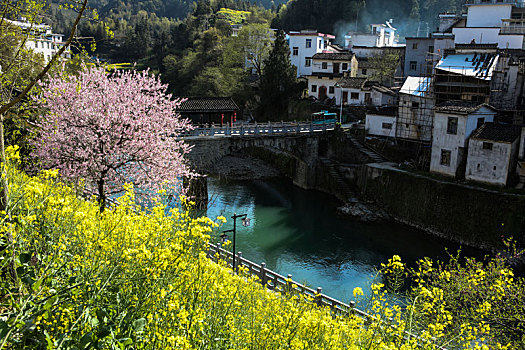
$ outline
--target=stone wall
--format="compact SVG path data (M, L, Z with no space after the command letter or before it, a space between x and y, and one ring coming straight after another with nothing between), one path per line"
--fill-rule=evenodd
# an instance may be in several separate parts
M513 235L519 246L525 247L525 196L495 191L443 181L379 165L370 164L361 166L358 177L353 179L353 183L364 198L372 200L381 205L388 213L399 221L424 230L448 239L472 246L494 251L502 249L502 236L508 237Z

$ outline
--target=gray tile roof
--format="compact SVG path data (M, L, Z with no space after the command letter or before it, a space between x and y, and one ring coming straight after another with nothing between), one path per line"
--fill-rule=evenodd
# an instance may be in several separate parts
M344 77L337 83L344 88L354 88L359 89L363 88L367 80L367 78L361 77Z
M476 139L498 142L511 143L520 137L522 128L518 125L506 124L485 123L472 133L471 138Z
M239 108L231 97L189 97L184 100L177 109L178 112L229 112L238 111Z
M476 103L464 101L449 101L436 106L435 111L440 112L450 113L465 114L469 114L474 112L480 108L484 106L493 110L496 110L491 106L484 103Z
M338 60L349 61L351 61L354 56L354 54L350 52L331 52L329 53L317 53L312 56L313 59Z

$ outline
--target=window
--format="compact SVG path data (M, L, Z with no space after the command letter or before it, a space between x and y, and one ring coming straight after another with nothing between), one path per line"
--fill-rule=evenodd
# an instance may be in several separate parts
M457 135L458 118L456 117L450 117L448 118L447 127L447 134Z
M311 59L307 58L305 60L305 67L310 67L311 65Z
M428 53L433 53L434 51L434 46L430 45L432 46L429 46L428 51Z
M322 47L323 43L323 40L319 40L319 46L318 44L319 49L320 49L324 48Z
M392 123L387 123L383 122L382 125L382 129L386 129L391 130L393 125Z
M451 158L451 151L442 149L441 152L441 156L440 163L441 165L450 166Z
M412 46L413 51L414 50L418 49L418 43L413 43Z
M311 48L312 44L312 39L306 39L306 42L305 47L307 48Z
M359 93L357 92L351 92L350 99L354 100L358 100L359 98Z
M330 94L334 94L335 90L334 86L330 86L329 88L329 92Z
M478 118L477 121L477 127L475 128L479 128L482 124L483 125L485 121L485 118Z
M342 63L342 69L343 71L347 71L348 69L348 63Z
M297 56L298 54L298 47L293 47L293 52L292 54L293 56Z
M367 75L367 69L364 69L363 67L362 71L362 75Z
M417 61L410 61L410 70L415 70L413 71L417 70Z
M317 85L312 85L311 90L311 92L317 92Z
M493 148L493 143L487 142L483 142L483 149L486 150L492 150Z
M419 102L412 102L411 107L414 109L419 108Z
M322 69L325 70L327 69L327 62L322 62Z

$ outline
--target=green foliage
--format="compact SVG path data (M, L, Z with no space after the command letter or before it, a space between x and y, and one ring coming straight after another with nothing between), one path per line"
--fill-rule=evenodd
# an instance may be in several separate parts
M394 50L388 50L380 55L376 55L369 58L369 62L373 68L373 73L369 79L391 86L393 85L395 74L396 69L400 63L400 57L398 52Z
M274 42L274 46L268 57L264 63L263 73L261 77L260 92L261 102L259 112L259 120L280 120L287 119L289 101L297 92L296 68L290 64L290 51L283 31L279 31Z
M462 13L464 0L447 0L443 1L433 0L349 0L293 0L280 7L278 14L272 23L272 27L287 30L316 29L323 32L333 33L339 35L347 31L356 29L367 30L370 23L380 23L390 19L394 19L394 25L400 32L401 36L415 36L419 25L420 30L426 30L428 24L428 29L432 31L438 24L437 14L448 11Z

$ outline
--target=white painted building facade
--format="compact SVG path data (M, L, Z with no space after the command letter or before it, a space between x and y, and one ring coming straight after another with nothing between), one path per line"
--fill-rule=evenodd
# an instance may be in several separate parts
M367 33L349 31L345 36L345 48L351 49L355 46L376 47L393 47L398 46L398 41L396 37L396 30L388 20L383 24L370 24L370 31Z
M15 21L4 19L6 21L15 26L20 27L23 31L30 32L29 38L26 42L26 47L36 53L43 55L44 61L47 64L51 59L60 49L64 44L62 34L57 34L52 32L52 27L45 24L34 24L24 21ZM64 57L71 58L71 54L69 48L65 52Z
M514 18L516 13L524 6L523 0L468 0L466 5L468 9L467 16L466 26L451 29L455 39L455 44L492 44L497 43L500 49L524 49L525 24L525 20L520 17L519 19Z
M466 163L468 147L468 140L473 131L486 122L493 122L496 112L493 108L487 105L471 106L456 104L452 104L436 107L434 116L430 171L454 177L461 177Z
M366 115L365 126L365 130L367 135L378 136L390 138L395 138L396 126L396 122L395 109L390 107L388 108L379 108L372 110L367 111Z
M469 141L468 150L468 154L465 177L468 180L503 186L509 185L509 182L516 179L516 167L518 159L521 131L521 127L516 125L485 123L472 134Z
M297 77L312 75L312 58L316 53L320 53L329 50L330 40L335 39L335 36L329 34L325 34L317 32L305 31L293 32L288 33L288 39L289 43L291 64L297 67Z

